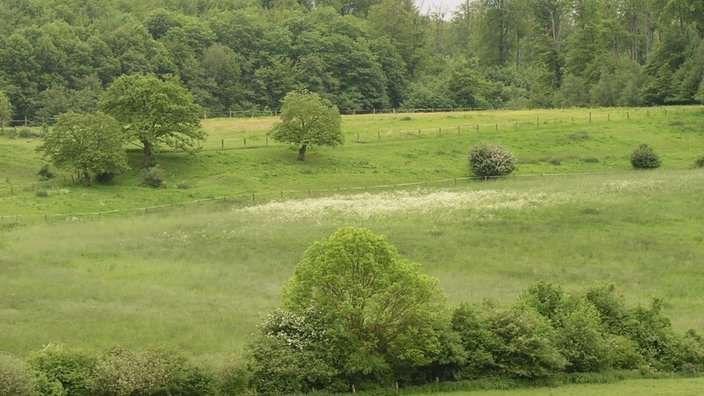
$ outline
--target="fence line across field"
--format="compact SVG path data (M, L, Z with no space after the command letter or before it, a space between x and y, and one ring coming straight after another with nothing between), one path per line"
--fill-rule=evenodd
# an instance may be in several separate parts
M143 214L153 214L163 210L169 210L179 208L197 206L210 203L224 203L236 205L243 207L278 200L328 197L340 194L355 194L371 192L392 191L400 191L412 188L450 188L459 186L458 182L465 182L485 179L478 177L455 177L446 179L367 186L357 186L320 189L286 190L259 192L251 192L228 196L212 197L145 207L118 209L94 212L77 212L58 214L38 214L30 215L8 214L0 214L0 227L33 222L41 222L48 224L58 221L94 221L116 215ZM529 177L572 176L604 173L602 172L582 172L578 173L550 173L508 176L511 178Z
M373 109L352 109L341 111L342 115L408 114L437 113L474 113L492 111L502 111L513 110L517 111L526 109L515 108L489 109L484 108L450 107L443 107L435 108L430 107L426 108L395 108ZM227 118L242 118L275 117L280 114L279 109L269 110L253 109L251 110L235 110L216 112L203 112L202 119ZM48 117L30 118L26 116L21 118L10 120L4 125L5 128L34 127L52 126L56 120L56 116ZM700 106L687 106L673 107L667 107L633 108L636 109L645 109L648 116L651 111L664 110L666 116L669 111L681 111L685 112L690 108ZM604 108L591 110L585 108L584 110L589 112L588 116L591 118L593 112L603 113ZM605 108L610 110L613 109L613 113L620 113L623 108ZM555 110L568 110L566 109L552 109Z
M515 120L508 122L476 123L464 123L457 125L449 125L430 128L423 128L392 130L380 130L363 132L347 133L346 135L353 143L364 143L379 142L388 139L407 137L425 137L432 136L439 137L449 135L460 135L465 132L477 132L489 130L499 132L504 130L534 127L538 128L544 125L568 124L575 125L588 125L601 122L609 122L618 120L633 121L644 118L648 118L657 108L644 110L645 112L618 111L602 113L593 111L587 111L580 117L572 115L567 117L563 116L537 116L532 120ZM268 147L272 145L287 145L283 143L279 143L269 138L268 134L239 131L240 137L222 138L215 142L206 142L202 148L207 150L221 149ZM668 114L668 109L664 109L664 115ZM684 107L681 111L687 111ZM671 108L669 112L674 113Z

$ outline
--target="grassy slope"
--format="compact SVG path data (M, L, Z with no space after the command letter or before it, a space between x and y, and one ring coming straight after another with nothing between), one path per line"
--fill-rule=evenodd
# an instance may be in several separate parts
M471 396L475 395L494 396L581 396L604 395L635 396L647 395L652 396L699 396L704 385L704 377L699 378L673 379L643 380L627 380L620 382L608 384L589 384L569 385L552 388L544 388L464 392L446 392L436 394L440 396L460 396L464 395Z
M392 115L346 116L342 122L347 144L339 148L321 148L311 151L305 163L295 162L295 148L271 142L266 146L266 131L276 118L205 120L204 126L210 135L202 153L194 158L164 151L156 158L166 170L166 179L170 188L158 191L138 187L138 169L118 177L115 186L99 186L89 189L64 184L62 180L71 180L70 173L58 172L57 180L51 183L52 193L48 198L35 196L36 172L43 162L33 150L38 141L0 139L0 150L10 156L0 156L0 168L4 173L4 182L0 183L0 216L41 219L46 215L77 213L91 213L193 201L217 197L265 199L307 195L307 191L382 185L400 183L413 183L467 177L466 155L471 144L489 141L504 144L518 156L519 166L515 175L623 170L629 168L628 155L639 143L647 142L663 155L664 168L690 168L696 157L704 152L704 118L700 107L655 109L593 110L590 123L588 110L570 110ZM138 168L139 151L131 152L132 163ZM194 187L189 189L174 188L181 181ZM246 137L248 148L242 148ZM11 183L14 194L8 193Z
M163 153L161 158L173 181L186 180L198 186L188 190L170 189L155 191L138 187L125 175L113 186L90 189L70 187L70 192L40 198L15 186L31 184L40 162L29 148L36 142L0 138L2 169L14 183L15 195L0 195L0 212L29 214L81 212L150 205L215 196L268 191L275 198L284 190L330 188L466 177L466 149L475 141L493 141L505 144L517 153L521 163L515 178L489 183L466 181L446 184L467 198L456 206L451 199L413 206L414 196L394 195L385 200L366 195L338 210L336 200L304 201L296 210L271 204L260 209L241 208L230 201L128 217L106 218L90 222L53 221L51 225L5 226L0 232L0 350L22 355L51 342L92 349L114 346L174 345L201 359L225 356L243 348L264 311L278 305L279 293L307 246L344 225L366 226L386 235L405 257L423 264L424 271L439 277L451 304L487 298L509 304L526 286L545 279L576 291L595 281L615 282L631 304L647 304L652 297L662 297L677 329L704 331L701 257L704 253L701 207L704 203L704 172L689 169L695 157L704 153L702 116L698 109L655 117L629 111L630 121L605 120L572 124L569 111L560 122L534 126L535 114L510 113L411 115L412 121L402 121L403 116L363 116L344 119L348 142L343 148L314 150L305 164L294 162L295 151L281 145L248 149L208 150L195 158ZM640 142L650 143L664 157L663 169L650 172L629 171L628 154ZM245 133L260 137L273 120L252 119L239 133L231 120L212 120L206 123L214 140ZM416 129L448 125L467 125L481 123L479 133L472 127L438 137ZM538 176L546 173L597 172L578 176ZM375 129L394 131L379 142ZM497 134L493 121L508 125ZM353 143L358 132L365 143ZM412 124L416 135L404 132ZM587 158L599 158L599 162L583 162Z
M701 210L704 200L704 173L699 170L632 172L574 177L533 177L489 183L473 182L455 191L465 200L434 199L443 204L432 207L420 195L363 196L342 206L329 198L241 209L224 203L132 217L20 227L3 231L0 246L0 346L20 355L50 342L101 349L113 345L174 345L198 356L227 354L243 346L265 311L278 305L279 293L307 246L344 225L366 226L387 236L406 258L422 263L425 271L439 277L451 303L489 299L510 304L523 288L542 280L556 282L570 290L578 290L595 281L615 282L631 304L646 303L653 297L665 297L667 311L678 329L704 330L702 283L704 272L699 264L704 254Z

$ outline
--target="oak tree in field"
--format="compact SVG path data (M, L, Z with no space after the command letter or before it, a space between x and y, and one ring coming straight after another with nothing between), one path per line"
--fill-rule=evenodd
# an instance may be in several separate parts
M276 373L291 370L310 380L316 371L315 382L306 385L318 387L341 382L349 386L370 381L379 382L417 375L418 369L430 365L441 353L442 333L449 325L449 316L444 295L438 285L438 280L420 272L419 265L402 258L394 247L383 237L363 228L345 227L308 248L283 293L283 313L278 313L277 320L268 324L269 331L257 350L256 372L265 377L272 373L270 365L276 365ZM274 390L279 384L271 383L269 378L261 378L263 389ZM284 369L277 357L288 356L295 365ZM291 384L287 384L286 391L299 391Z
M162 79L154 75L132 75L123 75L113 82L101 98L100 103L101 110L117 119L122 125L128 141L137 141L142 145L144 156L143 166L150 167L155 165L154 152L162 145L191 153L199 141L205 140L206 134L202 129L200 120L201 108L194 101L193 97L176 78Z
M281 112L280 121L271 129L270 134L275 140L301 146L298 152L298 160L304 161L307 147L321 145L333 147L344 143L344 137L341 130L341 118L338 108L317 94L306 91L295 92L290 92L284 97Z
M115 174L127 169L127 161L119 123L112 117L103 113L91 114L81 114L73 112L69 112L60 115L54 128L50 129L37 149L42 155L57 167L80 172L85 186L92 186L92 176L96 175Z

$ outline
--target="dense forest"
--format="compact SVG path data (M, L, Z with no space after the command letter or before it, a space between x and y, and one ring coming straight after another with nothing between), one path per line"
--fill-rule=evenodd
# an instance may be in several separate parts
M337 105L343 113L399 108L502 108L651 105L704 102L704 3L700 0L468 0L452 13L438 8L424 14L409 0L9 0L0 2L0 90L10 101L14 118L49 119L70 109L92 113L103 90L122 74L153 73L160 76L175 75L195 97L208 116L220 116L241 110L276 110L286 92L305 87Z

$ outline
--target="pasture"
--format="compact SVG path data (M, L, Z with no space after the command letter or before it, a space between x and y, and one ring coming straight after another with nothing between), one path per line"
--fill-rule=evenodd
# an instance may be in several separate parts
M295 149L266 141L265 132L275 119L210 119L204 123L211 137L196 158L162 151L156 159L167 170L168 187L156 190L138 186L136 171L118 177L115 185L85 188L65 183L62 171L48 186L48 197L37 196L36 171L42 163L32 151L37 142L0 137L4 189L0 191L0 344L2 350L22 357L51 343L92 350L119 345L131 347L160 346L178 348L198 360L213 361L238 357L268 310L278 306L280 291L308 246L344 225L364 226L387 236L405 258L421 263L423 271L438 278L452 306L462 301L510 304L524 288L543 280L575 292L594 282L614 283L632 307L661 297L676 329L704 332L704 266L704 170L693 168L694 160L704 154L704 114L699 107L691 108L607 110L586 119L587 110L350 116L342 121L348 143L337 149L314 149L305 163L295 162ZM518 156L518 170L508 178L486 182L469 179L466 159L468 147L480 141L504 144ZM639 143L648 143L661 155L664 167L651 171L630 170L629 154ZM246 137L248 147L228 147ZM174 188L178 181L187 181L191 188Z
M104 215L112 212L217 199L246 202L325 195L338 190L352 192L376 190L401 184L454 186L455 180L469 177L467 154L473 144L487 142L503 144L517 156L518 164L514 176L618 171L630 169L629 155L640 143L647 143L663 156L663 169L691 169L695 160L704 153L704 112L699 107L637 109L497 111L450 113L378 114L343 117L342 126L347 144L333 149L323 147L311 150L305 163L295 161L295 148L268 140L265 134L277 118L223 119L204 120L204 127L209 135L198 156L191 156L165 151L157 153L157 161L164 170L167 188L157 191L140 187L139 166L141 159L139 148L133 145L128 146L133 170L117 177L114 186L97 185L89 190L74 184L75 176L68 172L51 168L56 175L52 181L40 182L36 174L44 162L35 151L40 139L0 139L0 214L5 222L23 217L22 222L57 219L84 214ZM48 193L37 196L37 190L43 190Z

